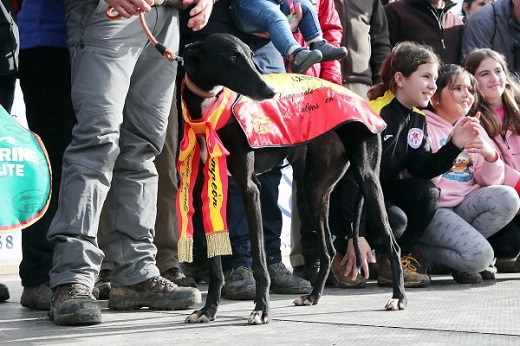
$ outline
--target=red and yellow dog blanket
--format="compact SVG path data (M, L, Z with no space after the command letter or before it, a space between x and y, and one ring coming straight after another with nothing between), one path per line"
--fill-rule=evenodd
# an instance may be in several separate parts
M276 97L259 102L244 96L239 96L229 89L224 88L213 105L209 107L201 119L192 120L182 99L182 114L185 122L183 139L181 143L178 165L180 181L179 192L177 196L177 209L179 216L179 231L178 254L180 262L192 262L193 226L191 219L193 214L193 190L200 161L200 149L196 136L205 136L208 158L203 169L205 180L202 195L204 224L208 248L208 257L231 254L231 249L226 220L227 184L227 170L225 157L229 154L218 138L216 131L226 124L232 113L240 124L253 148L273 146L292 146L306 143L346 122L362 122L373 134L383 130L386 124L358 95L345 88L318 78L296 74L272 74L263 76L276 89Z

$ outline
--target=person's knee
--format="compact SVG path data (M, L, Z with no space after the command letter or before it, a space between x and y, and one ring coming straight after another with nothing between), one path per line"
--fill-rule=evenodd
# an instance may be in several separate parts
M396 206L391 206L387 208L387 210L389 223L393 233L395 239L399 239L402 236L406 229L408 221L407 217L403 210Z

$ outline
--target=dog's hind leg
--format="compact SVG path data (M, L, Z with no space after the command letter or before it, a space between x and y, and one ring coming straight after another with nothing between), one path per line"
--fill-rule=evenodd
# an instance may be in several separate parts
M325 284L330 271L331 260L335 252L332 243L332 239L329 224L329 213L330 195L334 186L344 173L348 164L344 149L338 137L333 131L310 143L307 148L303 184L305 199L307 206L307 211L310 213L313 224L313 228L317 230L320 241L320 267L318 279L311 292L298 298L294 302L295 305L313 305L317 304L322 295Z
M203 323L215 320L221 294L221 290L224 283L224 276L222 268L221 256L215 256L209 259L209 281L208 292L204 307L200 310L196 310L185 319L185 322L196 323L196 322Z
M381 156L381 140L380 135L373 135L365 131L349 131L347 135L341 137L347 142L350 161L356 177L357 182L364 197L367 210L368 217L375 222L378 233L376 236L383 240L389 254L392 268L393 284L393 296L387 303L385 308L389 310L400 310L405 309L407 302L404 289L403 271L400 260L400 250L391 230L388 219L384 203L384 199L379 179L379 171Z

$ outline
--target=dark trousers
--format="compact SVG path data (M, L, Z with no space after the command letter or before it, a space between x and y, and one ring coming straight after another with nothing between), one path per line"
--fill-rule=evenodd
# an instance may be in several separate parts
M400 246L403 254L412 252L416 239L422 235L425 229L434 216L439 196L439 190L432 182L426 179L404 179L394 181L382 187L386 209L392 231ZM338 184L332 194L331 199L330 224L332 233L335 237L334 244L337 252L342 255L346 252L346 237L351 235L351 225L354 223L358 189L357 184L347 175ZM372 247L381 252L387 250L377 237L377 233L371 220L374 216L367 215L365 211L361 217L360 234L365 236Z
M282 214L278 206L278 186L280 182L282 174L279 167L258 176L261 184L260 196L261 200L262 217L267 264L282 262L281 249ZM242 195L234 181L230 179L228 194L228 205L227 210L228 222L233 254L228 256L222 256L223 269L226 270L243 266L251 267L250 245L246 213L243 201Z
M71 133L75 118L70 96L70 56L67 48L49 47L38 47L20 51L19 58L20 64L19 73L20 85L23 92L26 111L26 117L30 129L40 136L47 150L52 170L52 192L50 205L45 215L37 222L22 231L22 259L19 272L24 287L30 287L39 285L49 281L49 271L52 267L53 259L53 248L46 238L47 231L56 211L61 177L62 157L65 149L71 140Z
M10 114L14 100L16 84L16 76L17 75L13 74L6 75L0 76L0 105Z
M503 228L488 239L489 243L492 245L496 258L512 258L518 256L520 252L520 216L517 215L510 223Z

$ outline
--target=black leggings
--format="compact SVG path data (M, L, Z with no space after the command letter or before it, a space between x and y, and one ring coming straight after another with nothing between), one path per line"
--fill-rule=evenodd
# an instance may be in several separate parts
M510 223L503 228L488 239L489 242L492 246L495 253L495 258L512 258L517 256L520 252L520 216L516 216Z

